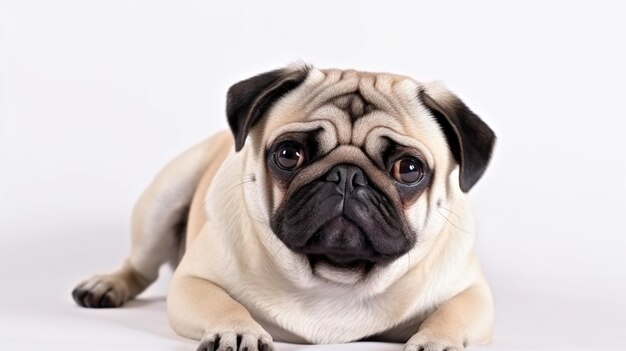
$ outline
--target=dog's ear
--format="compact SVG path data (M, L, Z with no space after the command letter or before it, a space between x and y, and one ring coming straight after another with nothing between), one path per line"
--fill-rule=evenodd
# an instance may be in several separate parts
M235 147L236 151L240 151L244 145L248 134L250 130L268 111L277 100L300 85L305 79L309 70L308 66L303 68L287 68L275 70L258 75L239 82L235 84L228 90L226 111L229 125L235 139Z
M438 84L434 84L420 90L420 99L429 110L441 127L444 133L451 151L460 168L460 187L462 191L468 192L482 176L490 160L495 142L496 136L492 129L475 114L456 96Z

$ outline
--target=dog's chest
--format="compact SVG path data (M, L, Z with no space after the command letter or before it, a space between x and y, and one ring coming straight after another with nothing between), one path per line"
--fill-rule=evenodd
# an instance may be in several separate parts
M257 290L253 295L244 294L235 298L248 308L254 318L278 341L325 344L330 343L340 343L358 340L374 336L378 339L393 341L405 341L416 332L430 303L424 304L424 294L403 294L396 292L364 299L349 291L293 291Z

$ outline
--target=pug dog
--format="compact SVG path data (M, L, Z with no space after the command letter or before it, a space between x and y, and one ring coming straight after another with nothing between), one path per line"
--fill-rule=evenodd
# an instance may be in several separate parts
M169 262L176 266L167 297L167 311L173 329L183 336L200 340L199 350L273 350L273 341L322 344L375 340L405 343L404 351L459 350L490 341L493 321L492 296L473 249L475 225L466 194L484 174L496 140L494 132L456 96L437 83L424 83L399 75L334 69L322 70L308 66L277 69L236 83L228 90L226 110L230 131L217 134L188 150L168 164L140 197L132 215L132 249L127 259L117 271L93 277L75 287L72 296L79 305L92 308L117 307L138 295L157 278L160 265Z

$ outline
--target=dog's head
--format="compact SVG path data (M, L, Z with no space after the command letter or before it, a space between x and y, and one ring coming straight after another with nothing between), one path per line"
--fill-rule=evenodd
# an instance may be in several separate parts
M384 267L413 249L421 236L426 236L436 221L431 220L436 207L446 203L455 191L468 192L482 175L489 161L495 139L493 131L460 100L439 85L423 84L402 76L346 70L321 70L305 67L271 71L240 82L230 88L227 101L228 121L234 135L236 151L246 150L245 176L255 180L253 186L246 186L246 200L255 218L272 232L295 256L308 263L314 275L338 283L353 283L363 278L375 267Z

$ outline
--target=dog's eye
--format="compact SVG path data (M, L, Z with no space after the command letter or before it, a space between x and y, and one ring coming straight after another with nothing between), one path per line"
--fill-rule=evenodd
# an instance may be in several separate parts
M417 182L421 180L424 174L423 167L420 161L413 158L401 158L394 163L391 173L394 179L401 183L406 184L412 184Z
M275 158L277 165L281 168L285 170L294 170L298 168L303 164L304 160L304 152L300 146L289 143L281 146L277 149Z

